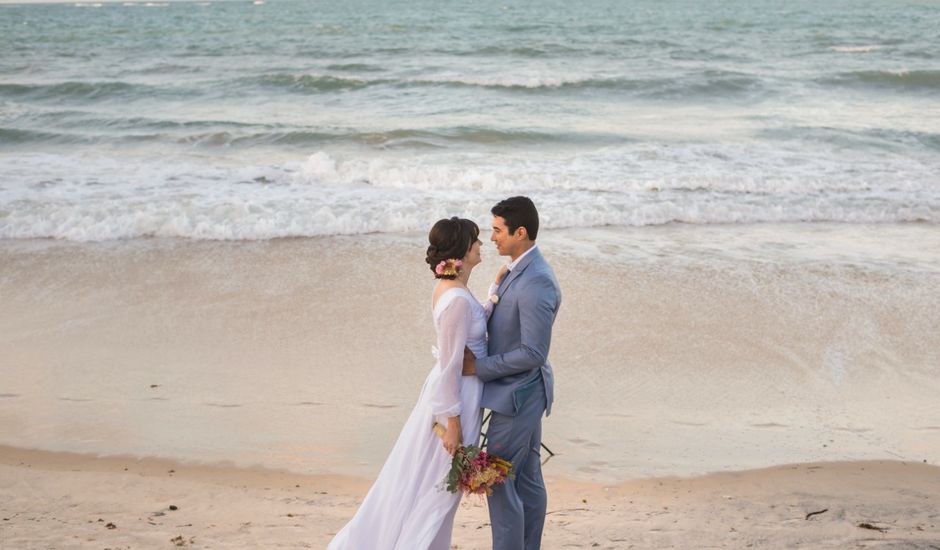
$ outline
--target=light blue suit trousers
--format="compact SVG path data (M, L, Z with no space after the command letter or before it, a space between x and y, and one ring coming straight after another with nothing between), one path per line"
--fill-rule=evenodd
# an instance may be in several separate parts
M494 550L539 550L547 505L547 496L541 472L541 417L550 413L553 399L553 374L548 358L553 323L561 303L561 293L553 272L536 247L526 254L502 282L497 291L499 299L488 322L488 356L476 360L477 375L484 383L482 405L492 411L487 434L487 450L513 462L514 478L497 487L488 499Z

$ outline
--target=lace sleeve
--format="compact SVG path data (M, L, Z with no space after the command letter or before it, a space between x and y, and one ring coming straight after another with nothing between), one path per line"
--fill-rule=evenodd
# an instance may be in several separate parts
M437 335L439 354L438 367L441 371L430 398L432 413L436 416L454 417L461 414L460 392L464 352L468 337L472 316L470 303L462 297L455 297L442 311L438 320Z

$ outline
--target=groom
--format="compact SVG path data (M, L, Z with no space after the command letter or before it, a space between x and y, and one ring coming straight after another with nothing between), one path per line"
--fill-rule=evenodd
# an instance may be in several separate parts
M494 550L539 550L546 511L547 496L541 472L541 417L550 413L553 396L553 374L548 358L553 323L561 302L560 290L552 270L542 256L535 242L539 225L538 212L529 197L517 196L501 201L492 208L493 220L492 239L501 255L510 257L509 270L490 299L495 303L488 325L488 357L476 358L466 349L463 375L477 375L484 383L482 406L492 411L487 436L487 451L512 461L515 477L496 487L488 499Z

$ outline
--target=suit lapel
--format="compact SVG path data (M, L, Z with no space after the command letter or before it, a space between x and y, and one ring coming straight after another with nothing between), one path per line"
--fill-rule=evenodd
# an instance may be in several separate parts
M535 249L525 256L503 280L497 289L497 294L500 300L509 289L513 281L520 276L527 267L536 259L541 257L539 250Z

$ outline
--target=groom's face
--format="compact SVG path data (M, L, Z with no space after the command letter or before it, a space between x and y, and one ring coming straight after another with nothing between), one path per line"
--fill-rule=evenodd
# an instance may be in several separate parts
M519 246L520 239L518 235L511 234L506 226L505 219L500 216L493 216L491 240L495 245L499 254L505 256L514 256Z

